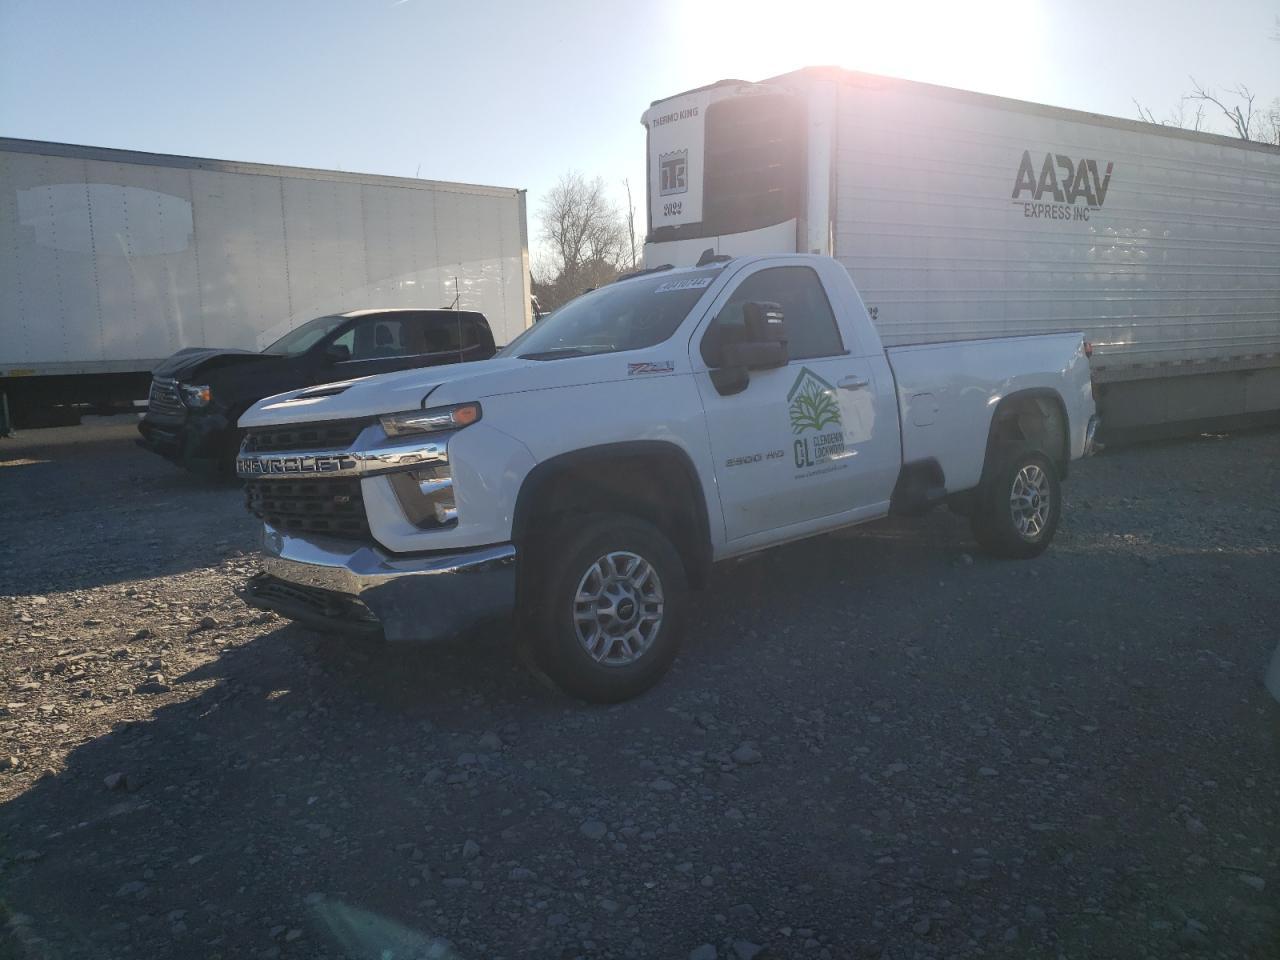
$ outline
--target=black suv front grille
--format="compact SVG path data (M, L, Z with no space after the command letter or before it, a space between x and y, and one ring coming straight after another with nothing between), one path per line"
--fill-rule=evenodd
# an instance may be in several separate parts
M312 533L348 539L369 539L370 533L363 502L359 480L346 478L315 478L297 479L256 478L245 481L246 505L249 511L277 530L292 533Z
M148 408L150 413L169 418L184 418L186 414L186 406L182 401L177 382L171 379L154 378L152 382L148 400Z
M247 429L243 451L248 453L272 452L293 450L324 451L345 449L351 445L363 429L374 421L371 417L358 419L327 421Z

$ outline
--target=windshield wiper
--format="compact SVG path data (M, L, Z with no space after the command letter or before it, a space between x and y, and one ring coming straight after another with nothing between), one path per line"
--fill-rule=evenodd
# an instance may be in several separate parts
M587 355L591 352L581 347L571 346L569 347L559 347L543 351L527 353L518 355L518 359L541 360L548 360Z

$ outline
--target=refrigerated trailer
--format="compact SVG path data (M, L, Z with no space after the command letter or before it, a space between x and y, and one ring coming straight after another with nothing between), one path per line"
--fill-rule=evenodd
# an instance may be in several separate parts
M1104 424L1112 433L1280 411L1280 148L1218 136L832 68L808 68L757 83L729 80L657 101L642 116L648 139L648 225L645 265L694 264L707 248L718 254L805 252L833 255L850 271L887 346L1083 330L1092 343L1095 387Z
M152 366L183 347L260 349L310 318L357 309L406 307L451 308L484 313L500 345L532 323L525 194L518 189L215 160L0 138L0 405L19 426L75 417L84 406L109 406L146 398Z

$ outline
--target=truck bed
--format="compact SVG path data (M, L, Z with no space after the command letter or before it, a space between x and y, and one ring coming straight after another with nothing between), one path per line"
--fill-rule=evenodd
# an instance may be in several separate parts
M901 414L902 458L906 464L935 458L943 469L949 493L976 487L981 477L988 429L996 405L1015 393L1052 391L1062 397L1068 425L1069 458L1082 456L1089 414L1092 410L1090 374L1082 333L1066 333L945 342L889 347L885 351L894 379Z

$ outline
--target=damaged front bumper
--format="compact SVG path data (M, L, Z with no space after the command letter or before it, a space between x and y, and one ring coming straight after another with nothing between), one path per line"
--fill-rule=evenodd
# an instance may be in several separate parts
M163 457L176 465L195 471L215 471L225 466L227 448L235 441L235 423L220 413L202 414L181 419L158 417L149 412L138 424L139 437L135 441L138 446Z
M262 572L250 580L241 595L251 606L275 612L323 631L383 635L389 641L433 641L454 636L483 621L508 616L514 607L516 587L516 549L508 543L457 551L404 555L391 554L374 545L314 536L304 539L265 527Z

